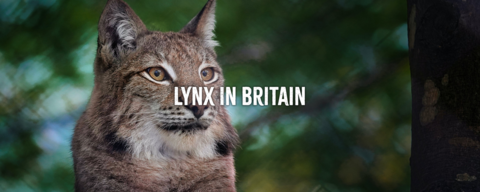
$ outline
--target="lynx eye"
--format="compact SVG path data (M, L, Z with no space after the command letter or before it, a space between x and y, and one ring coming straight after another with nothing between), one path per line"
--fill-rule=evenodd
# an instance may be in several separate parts
M166 79L166 73L164 69L159 67L152 67L147 69L147 73L149 74L151 78L157 81L161 81Z
M169 85L175 78L175 73L172 73L173 77L173 79L167 71L169 68L166 68L166 70L162 67L150 67L140 72L140 75L144 77L146 79L154 83L164 85Z
M212 80L214 76L214 72L212 68L206 68L204 69L200 72L203 82L204 81L208 81Z

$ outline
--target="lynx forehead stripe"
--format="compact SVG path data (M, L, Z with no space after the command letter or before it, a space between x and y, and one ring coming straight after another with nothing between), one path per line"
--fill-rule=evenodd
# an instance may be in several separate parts
M177 78L176 74L171 65L166 62L162 62L161 64L160 62L160 66L161 66L165 69L172 79L174 81L178 80L177 79Z

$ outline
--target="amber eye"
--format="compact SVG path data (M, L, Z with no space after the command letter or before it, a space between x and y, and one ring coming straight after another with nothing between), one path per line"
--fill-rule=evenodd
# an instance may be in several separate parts
M164 69L159 67L151 67L153 68L149 68L148 67L147 72L150 76L151 77L155 80L157 81L161 81L166 79L166 74Z
M213 79L214 75L214 72L212 68L206 68L201 71L201 76L203 81L211 81L209 80Z

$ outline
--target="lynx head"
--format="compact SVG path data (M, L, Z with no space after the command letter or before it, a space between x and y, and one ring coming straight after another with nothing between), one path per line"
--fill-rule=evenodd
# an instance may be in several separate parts
M121 0L109 0L100 18L97 55L95 63L95 86L89 106L90 112L95 117L93 132L102 139L107 147L116 152L130 154L135 158L150 159L183 158L195 157L204 158L230 154L238 137L223 106L219 106L219 87L223 86L224 79L222 75L222 70L216 60L216 54L213 48L219 44L213 40L215 19L215 0L209 0L200 12L179 32L169 32L149 31L140 19L128 5ZM174 105L174 87L214 87L213 99L215 105L191 105L191 96L186 99L189 105L181 106ZM180 95L179 101L185 100L184 96Z

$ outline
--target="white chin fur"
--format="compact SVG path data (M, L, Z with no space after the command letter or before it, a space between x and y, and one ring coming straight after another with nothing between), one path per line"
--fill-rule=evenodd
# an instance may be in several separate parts
M198 130L191 134L182 134L179 132L168 131L158 128L155 124L148 122L132 131L130 137L128 139L131 145L130 150L135 158L149 160L158 159L162 160L187 158L187 156L199 158L212 158L216 156L215 147L215 136L212 130L212 126L215 126L213 122L207 130Z

